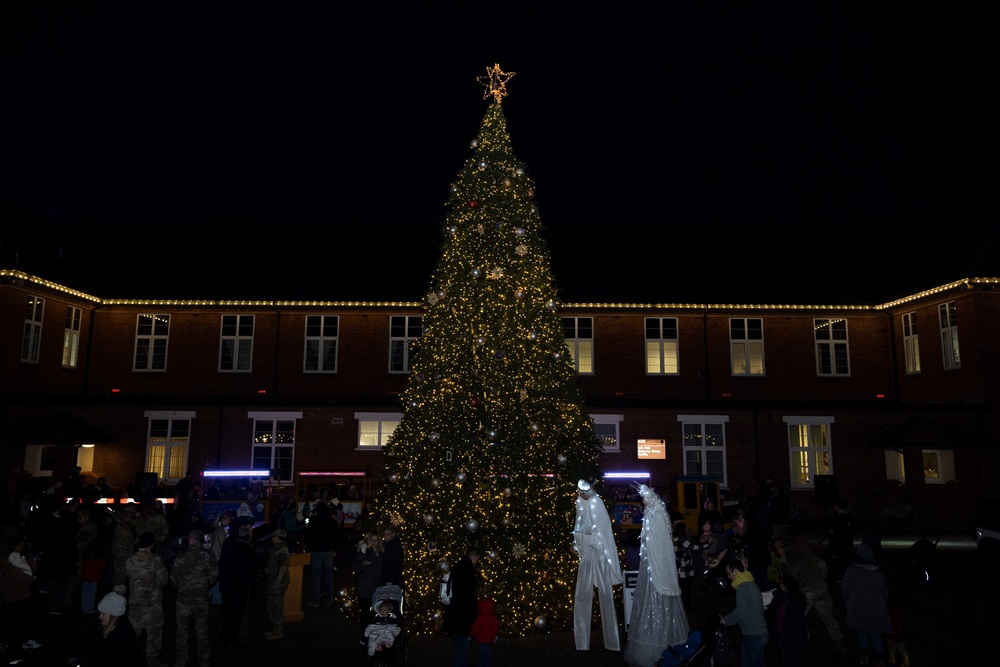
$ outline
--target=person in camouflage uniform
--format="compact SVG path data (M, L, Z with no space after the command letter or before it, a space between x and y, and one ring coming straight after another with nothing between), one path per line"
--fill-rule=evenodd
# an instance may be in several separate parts
M124 585L127 580L126 561L135 552L136 544L136 533L134 528L136 509L134 504L129 503L117 512L114 529L112 536L112 547L113 571L112 586Z
M210 667L209 630L208 626L209 612L209 590L218 576L219 570L218 563L215 556L205 543L203 533L195 528L188 534L186 550L176 556L170 572L170 581L176 591L176 635L175 666L183 667L187 664L189 628L194 621L199 667Z
M140 504L140 517L137 519L136 532L140 534L145 532L149 532L153 534L155 538L155 545L154 550L157 554L167 541L169 533L169 525L163 512L162 505L157 501L153 504Z
M141 638L142 632L146 631L146 645L147 667L167 667L158 657L162 646L162 637L164 622L163 599L162 589L169 582L169 575L161 557L155 550L156 537L151 532L143 532L139 538L137 551L126 561L129 585L128 618L135 631L137 638Z
M267 579L268 589L267 608L268 614L273 626L272 630L264 633L266 638L270 640L283 639L284 596L290 582L288 569L290 558L289 550L286 543L287 535L285 530L279 529L272 536L273 547L268 557L267 570Z

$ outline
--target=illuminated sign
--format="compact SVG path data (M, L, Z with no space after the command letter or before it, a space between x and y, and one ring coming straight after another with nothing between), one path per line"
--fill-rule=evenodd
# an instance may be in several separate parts
M637 459L651 459L664 460L666 443L665 439L637 439Z

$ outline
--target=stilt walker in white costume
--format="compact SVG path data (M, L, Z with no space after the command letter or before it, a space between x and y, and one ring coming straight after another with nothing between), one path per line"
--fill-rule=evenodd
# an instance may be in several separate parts
M609 516L603 500L586 481L580 480L577 485L576 516L574 531L574 544L579 554L580 562L574 601L574 629L576 650L589 650L592 618L593 590L598 589L600 610L605 648L614 651L620 651L618 625L612 587L623 582L621 566Z
M640 564L629 622L629 636L623 656L629 667L653 667L667 647L687 641L689 626L682 600L672 537L671 521L662 499L649 487L642 485L639 490L645 506L640 535Z

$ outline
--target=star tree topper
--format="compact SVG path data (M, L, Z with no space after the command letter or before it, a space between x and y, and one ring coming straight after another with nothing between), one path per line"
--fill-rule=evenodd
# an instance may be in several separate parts
M486 88L483 99L487 99L491 95L494 97L496 104L500 104L503 97L507 95L506 84L515 74L514 72L507 73L502 71L498 63L491 68L487 66L487 76L481 76L476 79Z

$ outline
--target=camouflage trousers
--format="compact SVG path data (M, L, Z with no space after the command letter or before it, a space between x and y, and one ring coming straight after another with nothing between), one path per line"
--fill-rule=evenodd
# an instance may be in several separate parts
M163 627L165 621L162 602L142 605L133 598L129 600L128 618L135 632L136 637L140 638L144 629L146 633L146 657L156 660L161 652Z
M194 601L178 599L176 603L176 642L174 667L183 667L187 664L189 651L189 632L193 622L195 633L199 667L210 667L210 652L208 620L209 616L209 604L207 599Z
M267 610L269 618L272 624L276 626L281 626L283 622L284 611L283 613L285 592L287 588L286 586L279 591L269 590L267 601Z

